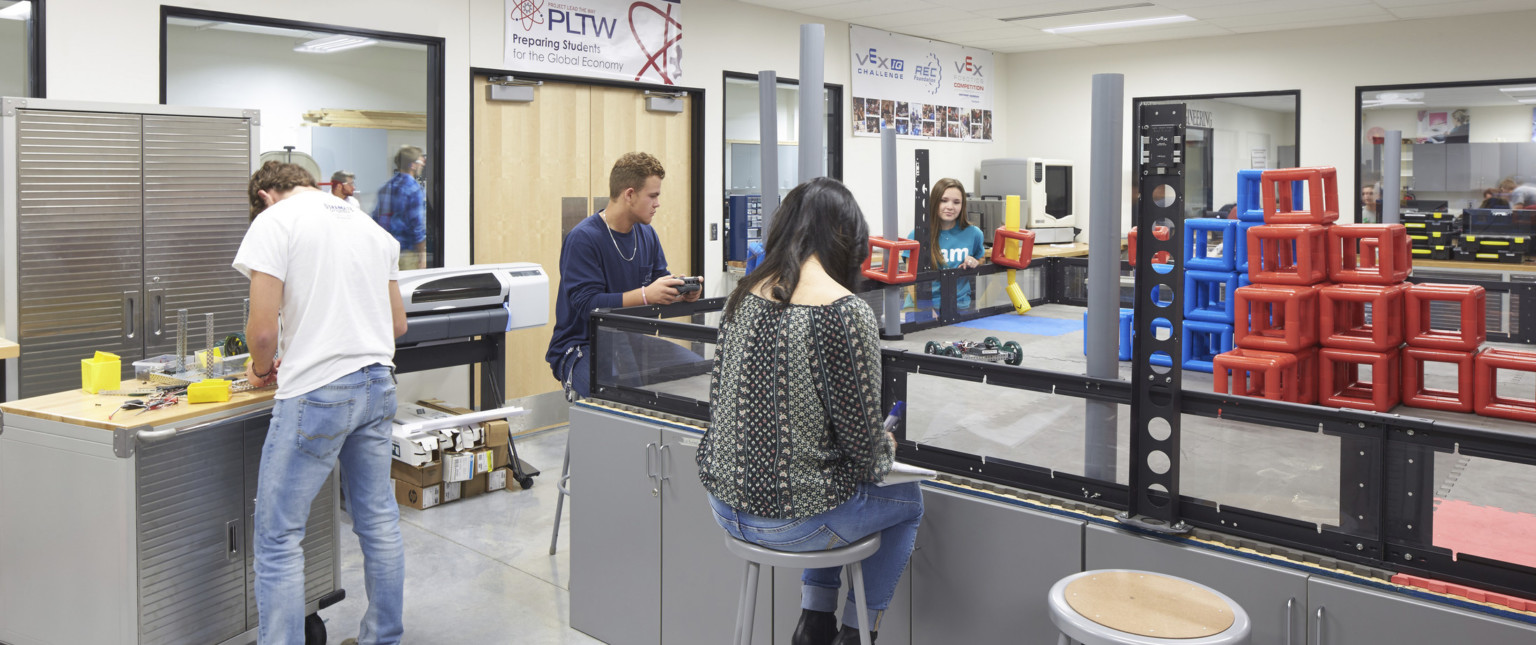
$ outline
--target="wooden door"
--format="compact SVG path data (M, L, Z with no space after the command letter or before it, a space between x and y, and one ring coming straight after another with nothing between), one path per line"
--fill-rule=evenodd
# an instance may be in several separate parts
M479 264L519 261L538 262L550 277L550 323L541 328L507 333L506 399L518 399L561 389L544 360L554 323L560 277L559 259L564 233L563 212L590 214L607 201L609 171L623 153L640 150L657 156L666 169L659 210L653 222L673 273L687 274L692 266L692 204L691 132L692 106L687 98L683 113L647 112L642 90L547 82L535 88L535 100L529 103L488 101L486 77L476 77L474 96L474 177L472 262Z

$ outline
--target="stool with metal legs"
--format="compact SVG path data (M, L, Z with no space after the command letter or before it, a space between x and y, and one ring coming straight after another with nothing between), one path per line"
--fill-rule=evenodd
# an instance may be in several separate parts
M1206 586L1176 577L1135 570L1095 570L1069 575L1052 586L1048 598L1050 619L1060 632L1058 645L1077 643L1084 645L1240 645L1248 642L1251 626L1245 611L1227 596Z
M827 550L807 552L788 552L775 550L737 539L727 534L725 540L728 552L747 561L744 579L739 599L734 642L737 645L751 645L760 566L808 569L848 566L851 586L854 590L861 645L871 645L867 598L862 575L862 561L877 552L881 544L880 533L876 532L847 546Z
M557 504L549 549L549 555L555 555L557 550L557 543L564 501L570 494L568 487L570 460L570 438L568 434L560 477L557 481Z

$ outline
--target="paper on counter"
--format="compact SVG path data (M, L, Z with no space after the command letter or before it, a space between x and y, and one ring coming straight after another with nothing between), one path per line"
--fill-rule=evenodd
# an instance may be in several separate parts
M938 474L936 471L907 464L896 460L892 465L890 472L876 485L883 486L936 479Z

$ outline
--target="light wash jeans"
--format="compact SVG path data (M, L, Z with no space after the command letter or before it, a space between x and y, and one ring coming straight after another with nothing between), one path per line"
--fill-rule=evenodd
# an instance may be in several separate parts
M390 479L391 425L396 410L395 387L391 368L376 364L357 370L305 395L277 401L261 456L255 514L255 591L259 613L259 644L283 645L304 643L305 597L304 559L301 546L312 501L339 458L355 533L364 556L365 589L369 604L360 625L359 644L399 643L403 632L403 545L398 525L399 513Z
M872 484L860 484L853 497L833 509L815 516L795 519L772 519L738 511L711 495L709 499L717 522L733 537L781 551L808 552L843 547L876 532L881 532L881 548L862 563L871 629L878 630L883 612L888 607L913 550L916 535L923 513L922 495L918 484L913 482L883 487ZM802 609L826 612L836 612L842 567L806 570L802 574ZM854 592L850 585L842 619L843 624L857 628Z

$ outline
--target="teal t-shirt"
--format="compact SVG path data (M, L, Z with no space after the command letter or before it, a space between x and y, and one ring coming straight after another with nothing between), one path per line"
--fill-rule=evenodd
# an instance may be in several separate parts
M943 259L945 269L960 267L968 257L982 258L984 236L979 226L971 225L962 229L958 226L939 231L939 245ZM957 280L956 291L956 305L958 309L969 309L971 305L971 297L972 281L968 279ZM934 300L924 306L936 309L940 282L933 281L931 288ZM927 243L924 239L922 253L928 253ZM908 239L913 239L915 230L908 233ZM913 306L909 299L905 306Z

